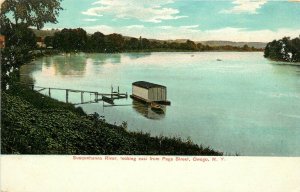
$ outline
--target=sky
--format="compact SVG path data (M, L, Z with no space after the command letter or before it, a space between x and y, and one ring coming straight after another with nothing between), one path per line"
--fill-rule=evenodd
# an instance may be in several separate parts
M47 24L45 28L76 28L80 27L91 33L99 31L105 34L118 33L128 36L149 38L166 40L171 39L190 39L194 41L217 40L266 42L286 36L297 37L300 35L300 0L282 0L278 1L270 0L209 0L75 0L63 0L62 3L64 10L60 12L58 19L59 23L55 24Z

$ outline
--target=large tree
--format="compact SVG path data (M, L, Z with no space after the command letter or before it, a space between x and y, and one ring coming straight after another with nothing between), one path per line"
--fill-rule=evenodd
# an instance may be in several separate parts
M125 45L125 40L122 35L114 33L112 34L110 34L106 36L106 52L118 52L122 51Z
M274 41L268 43L266 46L264 53L264 56L273 60L291 62L299 62L300 60L300 36L299 38L291 39L289 37L285 37L279 40L272 40Z
M88 46L87 46L89 51L96 52L104 52L105 48L105 35L103 33L99 32L94 32L96 33L92 34L88 40Z
M19 78L19 69L21 65L31 60L32 56L30 52L35 49L36 45L36 37L32 30L21 24L17 26L11 23L6 20L2 20L0 27L1 27L1 34L5 36L5 48L1 50L1 77L2 89L6 89L7 85L10 85Z
M12 15L15 24L17 25L21 23L28 25L26 26L31 26L35 27L39 29L43 28L44 24L47 23L57 23L57 17L59 13L60 10L62 10L62 7L60 6L61 0L6 0L2 3L1 8L1 14L6 15Z
M1 50L1 64L2 68L1 73L1 82L2 86L1 88L5 90L8 86L13 84L19 76L19 70L20 66L30 61L32 57L32 52L35 48L36 44L36 38L33 32L29 27L35 27L39 29L43 27L45 23L56 23L59 10L61 10L60 4L61 0L5 0L1 5L0 17L1 31L1 35L5 35L5 48Z
M67 29L65 28L59 32L57 32L54 34L52 44L53 42L53 48L61 50L67 52L69 52L76 51L74 52L86 50L85 49L87 44L87 35L86 31L80 28L76 29Z

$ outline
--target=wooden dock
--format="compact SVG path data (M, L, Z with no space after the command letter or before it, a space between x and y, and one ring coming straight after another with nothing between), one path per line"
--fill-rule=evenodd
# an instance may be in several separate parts
M112 105L114 105L114 100L117 99L127 99L128 97L127 91L126 93L120 93L119 88L118 86L117 91L114 91L113 87L111 87L111 93L103 93L95 91L82 90L72 89L61 88L49 87L38 86L31 84L26 84L33 90L35 90L39 92L43 91L48 90L48 96L51 97L51 91L56 90L64 91L65 93L65 102L68 103L69 103L69 94L73 92L74 93L81 93L81 98L80 103L75 103L74 105L84 104L93 103L97 103L100 101L102 101ZM86 94L86 93L93 97L93 99L87 102L88 101L84 101L84 94Z

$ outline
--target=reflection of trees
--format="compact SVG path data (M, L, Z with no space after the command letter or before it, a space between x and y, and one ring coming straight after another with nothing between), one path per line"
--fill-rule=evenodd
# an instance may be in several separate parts
M167 107L163 106L164 113L160 112L153 111L149 105L133 100L132 105L134 110L143 116L149 119L157 120L162 119L165 117L166 112L166 108Z
M103 53L99 54L88 54L87 57L93 60L93 64L97 65L100 64L111 63L116 64L121 63L121 54L112 54Z
M27 64L21 66L20 71L20 82L23 83L30 84L34 84L35 80L33 79L32 74L37 71L41 71L42 69L44 59L39 59L31 63Z
M132 58L132 60L141 58L146 57L147 57L151 56L151 52L146 52L142 53L143 52L139 53L130 53L125 55L128 56L131 60Z
M64 56L57 56L53 57L52 64L53 68L55 69L56 73L60 73L62 75L76 75L83 76L86 70L86 58L82 55L67 54Z
M21 69L20 81L21 83L28 84L35 84L35 80L33 79L32 75L28 74L22 74L22 70Z

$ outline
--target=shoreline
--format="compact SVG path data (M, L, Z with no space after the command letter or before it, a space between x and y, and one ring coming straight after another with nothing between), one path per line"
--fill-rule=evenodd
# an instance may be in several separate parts
M145 50L141 51L135 50L130 51L114 52L87 52L83 51L73 52L66 52L58 50L52 49L45 49L41 50L35 50L38 51L46 51L46 53L33 53L34 59L40 57L46 56L50 56L62 54L77 54L81 53L88 54L113 54L132 53L202 53L221 52L236 52L241 53L246 52L244 53L251 52L263 52L263 50L252 51L234 50L207 50L203 51L189 50Z
M2 143L1 154L42 154L89 155L172 155L223 156L223 153L201 145L194 144L191 140L184 141L180 138L156 137L152 136L148 133L127 131L127 122L124 122L120 125L113 125L106 122L104 118L96 114L89 115L84 112L81 107L76 107L71 104L64 103L20 85L16 85L13 89L9 91L1 93L3 115L1 123L2 131ZM20 138L21 142L13 142L9 139L15 139ZM23 114L21 119L19 114Z

